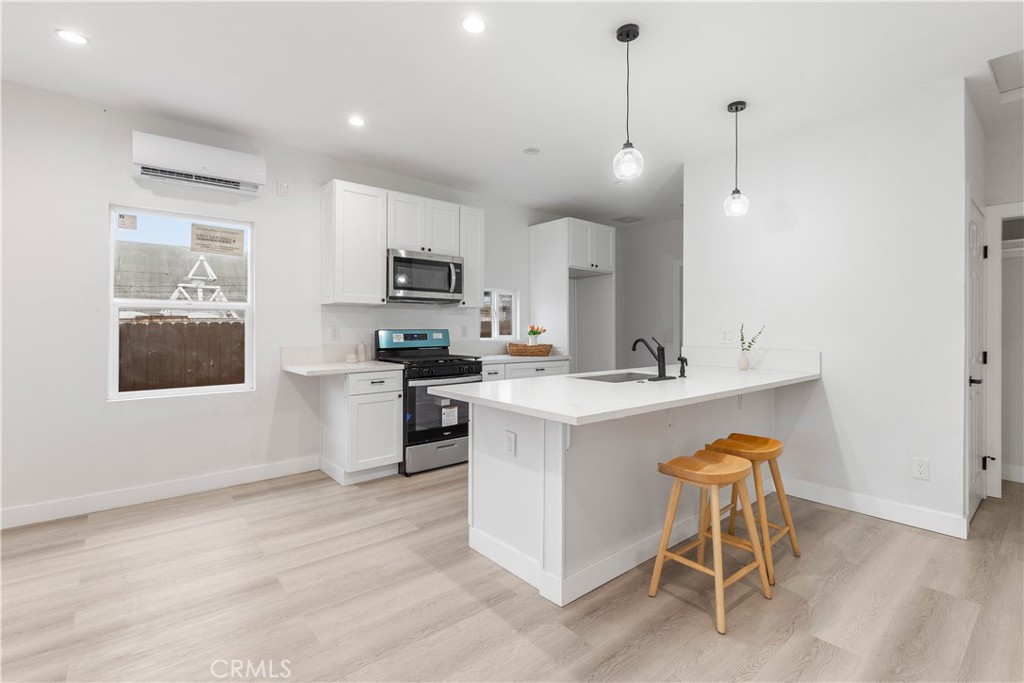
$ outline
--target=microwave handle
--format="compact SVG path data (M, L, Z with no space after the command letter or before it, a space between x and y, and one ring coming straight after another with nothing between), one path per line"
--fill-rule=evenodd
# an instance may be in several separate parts
M454 293L456 286L456 268L454 262L449 262L450 272L450 280L451 278L449 293Z

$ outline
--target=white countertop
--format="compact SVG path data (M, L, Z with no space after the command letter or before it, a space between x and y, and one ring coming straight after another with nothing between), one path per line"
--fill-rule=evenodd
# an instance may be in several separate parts
M308 377L317 377L327 375L341 375L385 371L393 371L400 372L404 369L401 364L375 361L366 361L353 363L343 362L328 362L282 365L282 371Z
M531 362L556 361L569 361L571 356L565 355L533 356L514 356L506 354L498 355L485 355L480 357L482 362L486 364L512 363Z
M609 383L583 379L586 375L596 375L638 372L656 375L655 367L571 375L520 379L470 384L430 387L428 393L572 425L582 425L636 415L819 379L821 371L752 369L744 372L734 368L690 365L687 378L656 382ZM678 365L668 367L667 375L678 375Z

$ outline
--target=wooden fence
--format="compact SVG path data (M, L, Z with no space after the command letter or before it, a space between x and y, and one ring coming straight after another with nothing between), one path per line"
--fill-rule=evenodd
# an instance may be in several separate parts
M168 320L160 321L141 320L119 322L119 391L132 391L245 383L245 338L243 321L212 320L208 321Z

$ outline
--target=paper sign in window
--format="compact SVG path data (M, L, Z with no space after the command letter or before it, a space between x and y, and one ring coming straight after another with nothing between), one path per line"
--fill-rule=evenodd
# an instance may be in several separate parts
M232 256L244 257L244 231L242 230L193 223L191 233L191 251L209 254L218 254Z
M458 424L458 406L448 406L441 409L441 427L450 427Z

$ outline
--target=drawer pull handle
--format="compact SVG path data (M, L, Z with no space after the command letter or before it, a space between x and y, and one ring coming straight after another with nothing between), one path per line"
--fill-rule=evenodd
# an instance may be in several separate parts
M542 372L546 371L547 368L535 368L535 371L538 372Z
M384 384L386 380L371 380L370 384L375 385Z
M488 371L487 375L496 375L500 373L497 371Z

